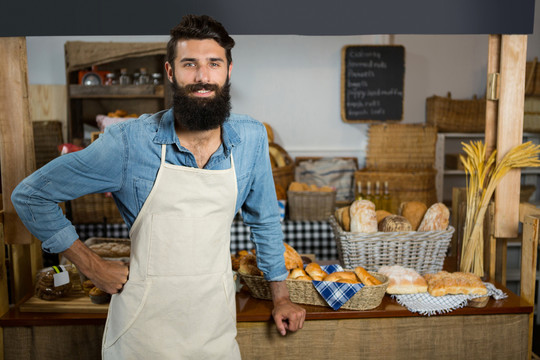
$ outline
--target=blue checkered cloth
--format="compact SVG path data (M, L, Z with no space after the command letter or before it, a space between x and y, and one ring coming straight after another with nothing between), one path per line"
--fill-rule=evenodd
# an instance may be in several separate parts
M337 310L359 291L363 288L364 285L360 283L356 284L342 283L323 281L313 281L314 286L319 293L325 300L332 309ZM339 271L343 271L343 268L337 264L330 265L324 265L320 267L329 274Z

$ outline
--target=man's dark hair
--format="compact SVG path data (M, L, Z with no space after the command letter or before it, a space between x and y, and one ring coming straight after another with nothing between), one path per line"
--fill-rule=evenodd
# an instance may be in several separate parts
M177 40L186 40L195 39L199 40L208 39L213 39L222 47L226 50L227 64L228 66L232 61L231 49L236 45L234 41L229 35L221 23L206 15L196 16L198 15L187 15L182 18L181 22L170 31L171 37L167 45L167 60L174 69L174 60L176 57Z

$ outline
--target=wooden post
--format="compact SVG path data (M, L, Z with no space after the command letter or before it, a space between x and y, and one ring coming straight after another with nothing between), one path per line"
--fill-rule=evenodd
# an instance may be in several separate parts
M496 148L497 134L498 102L497 82L494 81L493 85L495 86L494 92L495 98L492 98L488 93L486 97L486 117L485 134L486 156L487 159ZM491 77L497 78L500 70L501 35L489 35L488 46L488 58L487 73L488 83ZM490 87L489 82L487 87L489 89Z
M521 274L520 278L521 282L520 287L520 296L534 306L536 275L538 240L540 221L540 215L529 215L525 217L523 224L523 233L521 253ZM534 314L534 308L529 317L528 359L530 359L532 354L532 350Z
M35 164L32 125L30 119L28 100L26 44L25 38L11 38L0 38L0 127L1 145L0 149L3 204L5 224L5 240L7 244L31 244L32 240L31 235L22 223L16 213L10 199L13 190L20 181L31 173L35 168Z
M497 133L497 161L501 160L504 155L512 148L522 143L523 129L525 76L527 35L502 35L501 48L500 81L500 90ZM521 173L520 169L513 169L505 176L497 187L495 193L495 238L515 238L518 234L519 217L520 181Z

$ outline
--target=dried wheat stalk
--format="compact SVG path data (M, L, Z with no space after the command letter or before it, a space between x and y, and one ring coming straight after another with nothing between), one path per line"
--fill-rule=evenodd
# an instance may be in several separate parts
M485 145L480 141L473 141L469 144L462 143L467 159L460 154L460 159L464 166L467 179L467 208L462 247L462 252L460 270L473 273L479 276L484 276L483 251L483 226L485 214L496 187L504 176L512 169L526 167L539 167L540 163L538 156L540 152L540 145L535 145L529 142L516 146L507 153L499 163L494 166L496 153L495 150L487 160Z

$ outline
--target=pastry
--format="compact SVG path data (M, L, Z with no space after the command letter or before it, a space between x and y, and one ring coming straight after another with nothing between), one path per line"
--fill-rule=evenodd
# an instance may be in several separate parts
M417 230L427 210L427 206L425 203L418 201L410 201L400 204L399 216L400 215L408 219L411 224L413 232Z
M286 249L284 253L285 265L287 269L288 270L289 270L297 268L303 268L303 262L301 256L297 253L295 249L288 244L284 243Z
M89 295L90 298L93 304L102 304L109 303L111 298L111 295L107 293L96 287L94 287L90 290Z
M435 203L427 210L418 228L418 231L428 231L447 230L449 223L449 215L450 217L449 209L442 203Z
M301 268L296 268L291 270L287 278L288 279L296 279L303 276L307 276L306 272Z
M91 280L85 280L82 284L82 288L83 290L86 295L89 295L90 290L95 286Z
M323 281L324 277L328 275L320 266L319 264L313 262L309 264L308 264L305 269L306 273L314 280L319 281Z
M359 266L354 269L355 273L362 283L367 286L379 285L383 283L382 282L370 274L362 267Z
M355 200L350 207L350 231L360 233L368 233L377 232L377 219L375 211L375 204L368 200Z
M464 294L487 295L487 288L479 277L471 273L458 272L450 273L445 271L441 271L435 274L427 274L423 276L427 282L427 291L433 296L442 296L450 294Z
M427 284L425 279L413 269L408 268L398 265L394 265L392 266L383 266L378 269L378 273L385 275L389 278L389 284L386 291L389 294L408 294L423 293L427 291Z
M248 254L240 259L240 263L238 271L239 273L247 275L262 276L263 274L261 270L257 267L256 256L252 254Z

